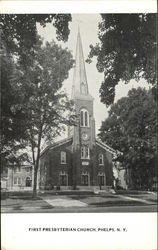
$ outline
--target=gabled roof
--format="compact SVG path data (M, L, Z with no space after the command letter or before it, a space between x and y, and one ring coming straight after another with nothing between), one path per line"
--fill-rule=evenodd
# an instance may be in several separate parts
M68 138L61 140L52 144L48 146L41 152L40 157L48 150L51 149L53 149L60 146L72 141L72 137L68 137Z
M48 146L42 151L40 156L42 156L47 150L56 148L69 142L72 142L73 137L72 139L72 137L68 137L68 138L61 140L52 144ZM101 147L107 151L114 155L119 154L117 153L121 154L121 152L117 150L115 150L106 144L101 141L102 140L96 139L96 145L100 146Z
M96 139L96 144L109 152L114 155L118 153L122 153L117 150L115 150L106 144L101 141L102 140Z

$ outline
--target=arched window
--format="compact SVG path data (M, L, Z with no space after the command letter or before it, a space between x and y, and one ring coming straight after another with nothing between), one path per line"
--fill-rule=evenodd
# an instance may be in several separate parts
M90 177L88 172L86 171L87 172L82 172L81 175L81 185L88 186L90 185Z
M82 109L80 112L80 126L85 127L89 127L89 114L87 110L86 109Z
M104 165L104 159L103 154L99 154L99 165Z
M97 183L101 186L105 186L106 185L106 181L105 174L106 173L100 172L98 174L98 182L100 183Z
M61 152L60 156L61 160L61 164L66 164L66 152L62 151Z
M60 171L59 176L59 185L62 186L68 186L68 174L64 171Z
M89 150L88 146L82 146L81 149L81 159L89 159L90 157Z

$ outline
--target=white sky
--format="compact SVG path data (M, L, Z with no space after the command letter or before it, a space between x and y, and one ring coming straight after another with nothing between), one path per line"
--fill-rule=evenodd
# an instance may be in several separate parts
M72 14L72 21L70 24L70 33L68 41L67 43L57 41L56 38L55 29L52 24L48 24L45 28L38 26L38 31L40 35L44 38L44 41L49 41L54 40L64 48L67 46L72 53L74 58L75 58L76 43L77 39L78 25L80 26L80 31L82 42L84 57L86 60L90 50L89 45L91 44L95 45L98 41L99 42L97 34L98 34L98 23L101 19L101 16L98 14ZM101 122L107 118L108 114L108 110L105 105L100 102L99 94L99 90L101 83L103 79L103 74L98 72L96 68L96 59L93 59L93 62L91 64L85 63L86 70L89 89L90 94L94 97L94 114L96 125L96 136L101 125ZM127 95L128 91L133 87L143 86L147 88L148 84L143 80L137 84L133 79L128 85L121 83L116 89L116 93L115 102L122 97ZM73 78L73 69L71 69L69 74L69 78L64 82L63 87L70 97Z

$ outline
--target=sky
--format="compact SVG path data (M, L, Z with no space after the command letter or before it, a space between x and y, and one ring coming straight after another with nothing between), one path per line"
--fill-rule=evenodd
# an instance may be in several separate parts
M77 40L78 26L80 27L80 31L83 49L84 57L85 61L88 56L90 50L89 45L91 44L95 45L98 41L99 43L98 36L98 24L101 20L101 16L98 14L72 14L72 21L69 26L70 30L70 34L67 43L57 41L56 38L55 29L51 24L47 24L45 28L43 28L38 24L38 33L44 38L44 42L46 41L50 41L54 40L64 48L67 47L72 53L75 59L76 44ZM96 127L96 135L98 134L101 123L103 121L108 117L108 110L106 106L100 102L99 91L100 86L103 79L103 73L98 73L96 66L96 59L94 58L92 64L85 63L86 70L89 89L90 94L94 97L94 115ZM147 88L148 88L148 84L143 79L138 83L133 80L128 84L119 83L119 84L116 90L115 102L122 97L127 95L128 91L133 87L141 86ZM68 79L64 81L63 86L64 89L70 98L71 95L71 91L73 80L73 69L71 69L69 73Z

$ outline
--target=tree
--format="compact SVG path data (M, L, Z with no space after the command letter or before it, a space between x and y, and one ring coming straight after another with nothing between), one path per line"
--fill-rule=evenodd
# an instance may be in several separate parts
M47 23L52 23L56 29L57 36L58 40L67 41L69 33L68 25L71 20L71 15L67 14L50 14L52 15L44 14L9 14L5 15L0 15L0 26L1 46L0 50L1 76L1 123L1 164L3 160L3 162L10 163L14 162L19 163L19 161L26 159L26 155L22 153L19 156L19 149L24 148L26 146L24 142L26 136L25 133L25 119L22 109L12 108L18 106L20 107L22 99L20 94L23 94L18 91L17 80L21 71L26 72L28 65L32 65L33 68L35 53L36 43L38 42L37 29L36 24L39 23L44 27L45 27ZM23 143L20 142L23 138Z
M21 70L21 66L19 64L19 74L16 80L16 86L14 83L14 87L16 90L16 95L20 97L19 102L12 106L12 110L16 111L20 110L23 115L25 141L31 149L32 153L32 160L34 168L34 180L33 195L36 196L37 173L39 166L39 161L41 149L41 144L42 140L49 141L53 139L56 135L60 133L63 128L63 124L67 123L68 119L68 111L71 111L71 104L64 93L60 91L63 82L68 76L68 72L73 64L72 55L67 49L63 49L54 43L46 43L46 46L42 46L42 41L39 39L38 43L34 47L35 52L31 59L33 63L25 69Z
M154 175L156 177L156 130L156 103L153 99L150 91L143 89L139 88L130 90L127 97L120 98L117 103L112 105L109 113L109 117L103 122L101 127L99 136L102 141L107 143L116 150L120 151L124 154L115 159L120 161L124 167L130 170L132 181L133 182L132 187L137 188L146 189L151 188Z
M69 14L2 14L0 17L0 21L1 39L3 39L6 48L9 53L19 56L23 63L23 64L27 64L29 60L28 52L30 54L34 53L33 52L32 46L37 43L37 23L40 23L41 26L45 27L47 23L52 23L52 24L56 29L57 39L60 40L67 41L70 30L69 31L68 25L71 20L71 15Z
M23 121L24 125L25 141L27 141L28 145L31 149L32 155L32 160L34 168L34 177L33 196L36 196L37 173L39 166L39 161L41 149L41 144L42 140L49 141L53 139L56 135L60 133L63 128L63 124L68 123L69 114L68 111L72 111L71 103L68 100L66 95L61 91L62 83L68 76L68 72L73 65L73 61L71 53L67 49L63 49L53 42L49 43L42 47L42 41L39 39L37 44L33 46L35 52L31 59L33 64L22 70L19 64L19 74L16 80L17 84L13 86L16 88L17 96L20 96L19 102L12 106L12 110L21 110L24 117Z
M91 50L87 62L90 63L92 58L95 56L97 57L97 67L98 71L104 73L104 80L101 85L100 92L101 101L108 106L114 102L115 92L115 88L120 81L127 83L132 79L138 80L142 78L146 79L148 83L153 85L153 91L156 97L156 82L157 78L156 71L156 66L158 62L156 56L156 14L101 14L102 20L99 24L98 29L99 29L98 36L100 42L94 46L90 45Z
M9 163L17 162L15 163L18 164L23 160L26 160L27 158L26 154L23 153L19 154L19 149L25 148L25 143L19 144L21 140L25 140L24 127L24 116L21 110L13 110L13 106L19 103L20 98L20 94L16 90L17 85L16 80L19 73L11 56L7 52L4 46L1 46L1 83L2 81L1 88L1 121L0 125L1 131L0 153L1 163L1 171L3 172L4 167ZM3 43L0 44L3 45Z

